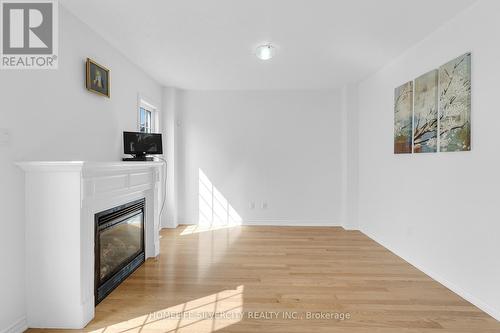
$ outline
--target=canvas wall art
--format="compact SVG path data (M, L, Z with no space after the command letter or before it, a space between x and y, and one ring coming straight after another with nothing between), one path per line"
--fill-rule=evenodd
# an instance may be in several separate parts
M440 151L444 152L459 151L469 151L471 148L471 54L467 53L447 63L439 68L439 104L440 132Z
M420 153L437 152L438 111L438 70L433 70L415 79L414 96L413 143L413 153Z
M413 81L410 81L395 89L394 104L394 153L399 154L412 153L412 128L413 106Z

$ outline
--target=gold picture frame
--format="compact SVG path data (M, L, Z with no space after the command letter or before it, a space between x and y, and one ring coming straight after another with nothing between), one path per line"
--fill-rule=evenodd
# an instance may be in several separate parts
M89 58L87 58L86 63L86 88L90 91L97 94L110 98L110 73L109 69L108 69Z

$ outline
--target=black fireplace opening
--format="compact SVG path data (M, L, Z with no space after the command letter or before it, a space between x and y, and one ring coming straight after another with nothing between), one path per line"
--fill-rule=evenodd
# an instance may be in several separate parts
M142 264L145 260L144 231L145 207L145 200L144 198L95 214L95 305L99 303Z

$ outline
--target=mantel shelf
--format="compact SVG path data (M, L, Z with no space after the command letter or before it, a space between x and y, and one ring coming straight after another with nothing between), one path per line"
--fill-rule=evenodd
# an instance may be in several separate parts
M48 172L61 171L76 171L86 169L113 169L122 170L141 169L147 167L161 167L165 163L160 161L131 162L117 161L102 162L92 161L22 161L15 164L26 171L44 171Z

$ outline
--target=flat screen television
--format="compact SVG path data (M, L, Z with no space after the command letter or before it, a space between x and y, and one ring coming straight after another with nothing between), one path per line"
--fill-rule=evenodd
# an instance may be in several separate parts
M126 160L142 161L149 160L146 155L152 155L163 154L162 145L162 138L161 134L153 133L131 132L123 132L124 148L124 154L127 154L135 156L132 158L123 159Z

